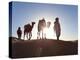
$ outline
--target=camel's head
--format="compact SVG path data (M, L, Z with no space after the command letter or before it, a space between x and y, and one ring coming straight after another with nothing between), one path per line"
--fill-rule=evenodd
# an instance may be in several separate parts
M32 22L32 25L36 24L34 23L36 22Z
M47 27L49 28L51 24L51 22L47 22Z
M33 27L35 23L36 22L32 22L32 29Z

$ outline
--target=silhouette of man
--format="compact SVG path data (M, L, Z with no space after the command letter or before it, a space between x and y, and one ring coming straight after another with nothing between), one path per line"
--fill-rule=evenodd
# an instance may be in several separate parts
M18 39L21 39L22 32L20 27L19 26L17 31Z
M59 21L59 18L57 16L55 19L54 26L54 30L56 34L57 39L58 41L61 33L61 29Z

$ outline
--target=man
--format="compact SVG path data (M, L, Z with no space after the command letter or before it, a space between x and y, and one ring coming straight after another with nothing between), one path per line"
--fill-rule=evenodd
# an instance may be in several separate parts
M17 31L18 39L21 39L22 32L20 27L19 26Z
M57 16L55 19L54 26L54 30L56 34L57 39L58 41L61 34L61 29L59 21L59 18Z

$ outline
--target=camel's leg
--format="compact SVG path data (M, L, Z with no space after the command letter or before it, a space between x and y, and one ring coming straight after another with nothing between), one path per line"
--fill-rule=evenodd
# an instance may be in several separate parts
M24 41L25 39L25 31L24 33Z
M32 33L31 31L30 37L32 37Z
M37 32L37 39L40 39L40 32Z
M38 31L37 33L37 40L38 38Z
M41 30L39 33L39 39L42 39L41 35L40 37L41 33Z
M28 32L26 35L27 39L28 39Z
M44 39L46 39L46 33L44 33Z
M46 32L45 34L42 30L42 39L46 39Z
M43 38L43 30L42 32L42 40Z
M37 39L39 39L39 32L37 32Z
M32 35L31 31L29 34L29 41L31 39Z
M27 40L30 40L30 32L29 35L29 39Z

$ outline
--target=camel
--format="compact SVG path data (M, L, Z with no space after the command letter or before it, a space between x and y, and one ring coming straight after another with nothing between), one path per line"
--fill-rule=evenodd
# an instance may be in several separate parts
M28 24L24 25L24 40L25 38L25 34L27 38L29 40L30 40L32 36L32 30L34 26L35 22L32 22L32 25Z
M43 32L46 27L49 28L51 23L52 22L47 22L47 25L45 19L44 18L40 20L39 19L38 26L38 30L37 35L37 39L46 39L46 33ZM40 37L40 33L42 32L42 37Z

